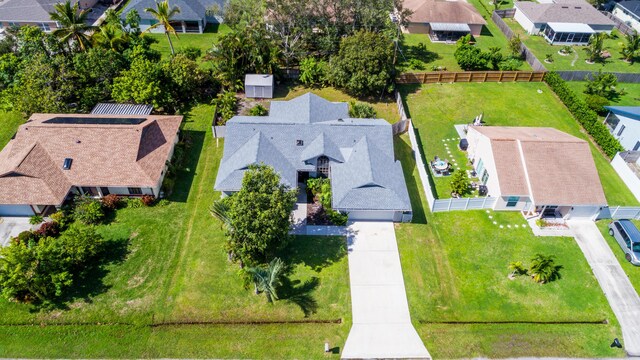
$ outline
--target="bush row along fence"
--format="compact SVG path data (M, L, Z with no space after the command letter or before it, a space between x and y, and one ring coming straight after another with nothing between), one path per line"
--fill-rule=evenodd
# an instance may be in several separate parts
M626 35L629 35L634 33L634 29L623 22L617 18L611 13L607 11L601 11L603 14L613 21L614 21L616 28L622 33Z
M401 84L421 84L444 83L467 82L475 82L479 83L488 82L542 82L545 73L541 71L468 71L466 72L437 72L415 73L403 73L396 79L396 83Z
M435 200L431 210L434 212L442 212L460 210L468 210L491 209L495 204L498 198L492 197L481 197L479 198L459 198L437 199Z

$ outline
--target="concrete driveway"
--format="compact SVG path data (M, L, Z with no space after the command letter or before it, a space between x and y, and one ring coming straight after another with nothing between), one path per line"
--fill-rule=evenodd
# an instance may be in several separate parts
M354 222L348 226L348 255L352 306L353 324L342 353L342 359L373 359L377 358L398 359L429 359L430 355L413 326L410 317L393 223L389 222Z
M20 233L24 231L29 230L33 228L29 223L30 217L0 217L0 246L6 246L11 238L16 236Z
M592 269L609 303L621 326L624 340L624 348L629 356L640 356L640 298L627 277L614 254L594 222L590 221L570 221L568 223L573 232L576 240Z

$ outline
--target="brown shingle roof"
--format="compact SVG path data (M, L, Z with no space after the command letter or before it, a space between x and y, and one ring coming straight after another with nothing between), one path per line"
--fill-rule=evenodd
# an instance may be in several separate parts
M536 204L541 205L606 205L606 199L596 167L592 157L589 145L586 141L552 128L526 127L472 127L477 131L490 139L501 193L505 195L518 195L531 194Z
M462 0L458 1L419 0L405 0L403 5L405 9L409 9L414 12L409 18L409 22L418 23L453 23L476 24L486 24L485 20L478 12L474 6Z
M20 127L15 137L0 153L0 204L22 204L57 205L63 201L71 186L92 186L155 187L160 179L177 133L182 120L182 116L145 116L141 124L73 124L45 123L49 119L59 116L70 118L123 118L123 116L95 115L78 115L34 114L28 122ZM65 158L73 159L70 170L61 170Z

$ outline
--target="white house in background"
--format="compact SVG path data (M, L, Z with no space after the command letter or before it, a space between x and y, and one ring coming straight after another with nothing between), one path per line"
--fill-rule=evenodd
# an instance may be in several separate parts
M182 33L203 33L208 24L215 24L222 23L222 17L216 14L225 7L226 0L173 0L168 2L171 7L177 6L181 12L172 17L172 25L177 32ZM158 21L149 13L144 10L147 8L156 8L156 0L131 0L123 10L120 18L125 19L128 12L135 9L140 16L140 28L143 32ZM165 29L161 26L150 31L154 33L163 33Z
M613 136L620 141L621 145L627 150L636 151L640 151L640 106L609 106L604 107L610 111L605 120Z
M50 13L54 11L54 5L64 1L60 0L5 0L0 2L0 29L9 28L15 26L24 26L28 25L35 26L46 32L50 32L56 30L60 24L50 19ZM79 0L79 5L80 9L89 9L95 6L99 0ZM74 4L76 1L72 1Z
M622 1L616 4L612 12L615 17L640 33L640 0L632 0L630 1Z
M552 128L525 127L469 126L467 135L468 145L468 157L473 163L478 176L487 187L489 196L498 198L494 210L526 211L530 214L568 218L594 218L607 203L598 173L587 142Z
M0 152L0 216L28 216L52 212L72 196L78 194L99 197L109 194L136 196L146 194L158 196L167 168L167 162L171 159L183 116L152 116L77 114L33 114L28 122L21 126L14 137Z
M552 2L538 3L530 1L514 1L515 12L514 19L530 34L542 34L549 43L556 45L586 45L592 34L600 32L610 33L616 24L588 3L582 0L553 0Z

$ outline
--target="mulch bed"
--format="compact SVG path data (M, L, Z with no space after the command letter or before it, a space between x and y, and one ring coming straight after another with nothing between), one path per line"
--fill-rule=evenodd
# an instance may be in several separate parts
M318 200L314 198L312 203L307 206L307 225L333 225L330 221L324 208Z

